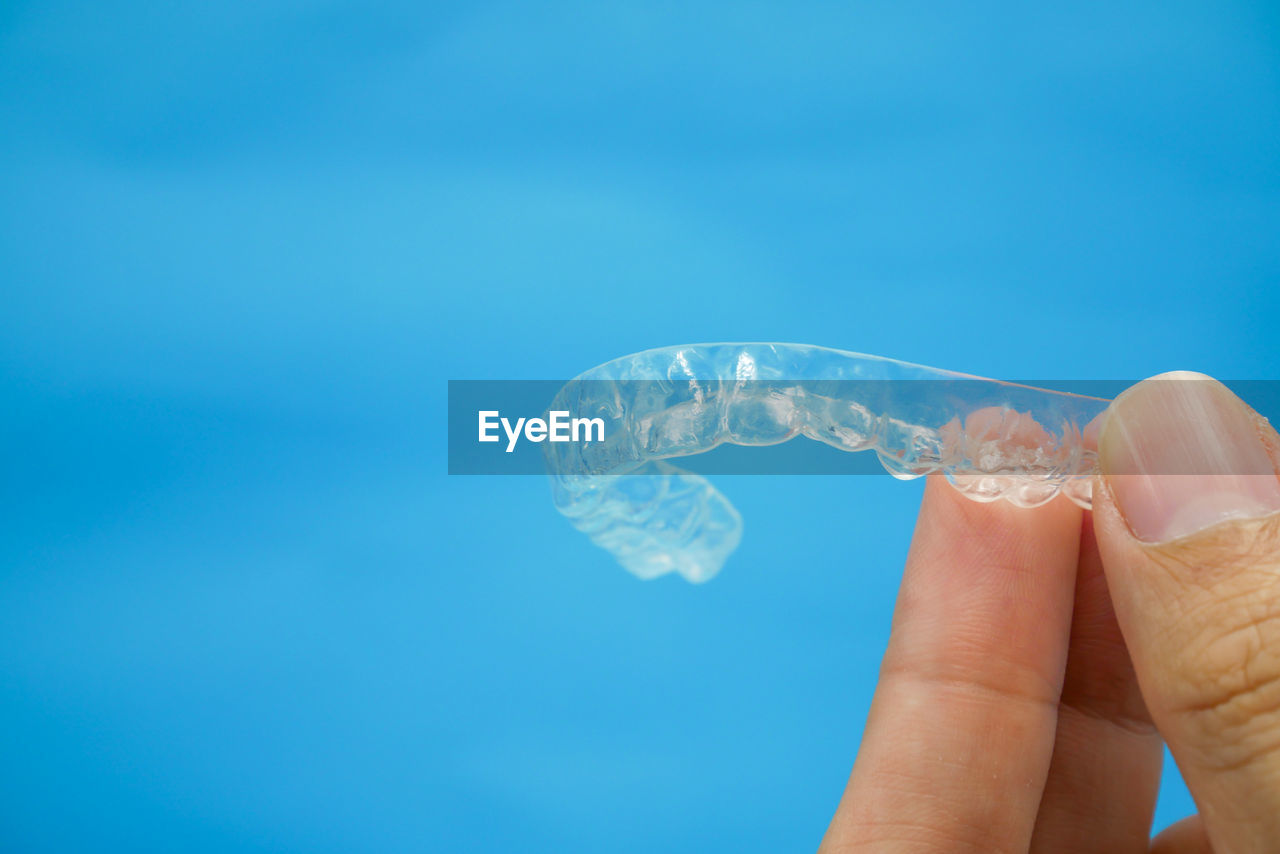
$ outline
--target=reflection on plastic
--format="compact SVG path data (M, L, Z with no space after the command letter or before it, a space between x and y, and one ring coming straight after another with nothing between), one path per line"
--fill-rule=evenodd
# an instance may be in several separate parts
M1109 403L1106 399L1007 383L876 357L808 345L743 343L690 345L651 350L614 360L584 373L563 387L551 407L605 420L606 442L544 446L557 509L637 577L650 578L674 571L696 583L716 574L740 541L743 521L729 501L704 477L680 469L667 460L706 452L722 444L773 445L801 435L845 451L873 450L887 471L900 479L941 472L968 497L980 501L1006 500L1024 508L1043 504L1061 492L1083 507L1090 505L1098 420Z

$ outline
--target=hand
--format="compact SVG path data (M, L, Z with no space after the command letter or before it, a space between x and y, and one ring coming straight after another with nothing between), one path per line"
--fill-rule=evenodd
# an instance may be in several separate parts
M891 636L855 768L819 852L1049 852L1245 854L1280 851L1280 476L1280 436L1223 386L1200 375L1179 374L1142 382L1113 402L1102 428L1092 514L1060 498L1033 510L972 502L935 477L928 482L895 613ZM1166 740L1201 811L1148 842Z

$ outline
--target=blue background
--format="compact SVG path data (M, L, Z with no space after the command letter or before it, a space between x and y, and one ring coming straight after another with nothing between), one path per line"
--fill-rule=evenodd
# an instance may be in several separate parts
M634 581L555 514L543 479L445 476L446 379L562 378L618 355L654 346L705 340L791 340L842 347L996 377L1132 379L1179 367L1235 378L1276 377L1280 263L1280 38L1275 4L1257 3L802 3L30 3L0 3L0 843L8 851L810 851L840 796L870 699L921 486L878 477L734 478L722 484L748 520L743 548L710 585ZM1162 825L1193 809L1171 774L1157 816Z

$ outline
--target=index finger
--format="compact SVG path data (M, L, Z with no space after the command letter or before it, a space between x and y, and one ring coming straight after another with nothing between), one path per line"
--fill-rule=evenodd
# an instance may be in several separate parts
M968 500L937 477L930 477L906 566L888 647L857 761L821 851L868 850L1026 851L1030 842L1054 744L1057 711L1068 647L1082 511L1062 497L1035 509L1020 509L1002 502L983 504Z

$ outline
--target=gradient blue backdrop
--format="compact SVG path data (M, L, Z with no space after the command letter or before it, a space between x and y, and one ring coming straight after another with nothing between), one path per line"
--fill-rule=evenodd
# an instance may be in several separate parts
M772 852L813 850L835 804L858 744L921 487L880 477L733 479L722 485L748 518L743 549L711 585L634 581L557 517L542 479L445 477L444 386L448 378L561 378L628 351L692 340L755 339L820 343L1006 378L1133 378L1182 367L1234 378L1276 377L1280 266L1280 35L1275 5L1266 3L914 3L685 3L7 2L0 5L0 849L7 851L353 851ZM1193 809L1173 774L1159 804L1160 825Z

